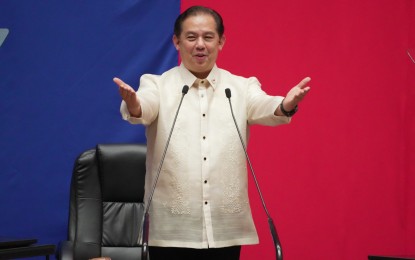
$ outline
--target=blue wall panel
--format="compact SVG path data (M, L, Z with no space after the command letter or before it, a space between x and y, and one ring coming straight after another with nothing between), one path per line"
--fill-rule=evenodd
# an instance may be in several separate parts
M134 87L138 86L140 75L144 73L160 73L177 64L177 54L171 41L174 20L180 11L180 0L104 1L24 1L2 0L0 4L0 28L6 28L10 31L0 48L0 165L0 235L32 237L37 237L40 243L56 243L65 238L68 215L69 185L74 160L83 151L93 147L98 143L136 142L145 143L144 127L130 125L121 119L119 112L120 98L112 77L118 76Z

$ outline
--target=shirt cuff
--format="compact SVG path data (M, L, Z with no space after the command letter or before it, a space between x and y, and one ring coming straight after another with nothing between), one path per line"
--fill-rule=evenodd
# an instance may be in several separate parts
M123 119L127 121L132 124L144 124L144 121L142 117L139 118L131 116L130 112L129 112L125 102L126 101L122 101L120 109L121 114Z

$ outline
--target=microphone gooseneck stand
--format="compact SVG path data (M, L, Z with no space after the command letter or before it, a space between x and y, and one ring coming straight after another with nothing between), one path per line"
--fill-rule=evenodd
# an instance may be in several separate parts
M273 240L276 252L276 259L279 260L283 260L282 248L281 245L275 226L271 217L266 207L258 182L251 163L247 152L246 146L241 135L238 125L235 118L231 102L231 91L228 87L225 91L226 97L228 98L232 116L244 151L255 183L258 192L265 212L267 216L270 230Z
M140 259L147 260L148 260L149 252L148 246L149 232L149 226L150 222L149 215L149 210L153 195L160 175L162 167L166 154L173 131L177 118L179 111L181 107L184 96L186 95L189 89L190 88L186 85L185 85L182 90L182 96L178 107L175 116L166 144L160 163L155 180L152 187L147 204L145 210L143 225L142 248L142 258Z

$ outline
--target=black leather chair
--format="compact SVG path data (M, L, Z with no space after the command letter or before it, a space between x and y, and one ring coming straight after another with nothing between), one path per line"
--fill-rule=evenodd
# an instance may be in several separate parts
M56 258L64 260L68 259L83 260L98 257L109 257L113 260L134 260L141 259L141 248L137 243L141 232L144 210L143 198L144 194L146 146L135 144L102 144L93 149L86 151L79 156L75 163L72 177L70 195L70 206L67 241L60 242Z

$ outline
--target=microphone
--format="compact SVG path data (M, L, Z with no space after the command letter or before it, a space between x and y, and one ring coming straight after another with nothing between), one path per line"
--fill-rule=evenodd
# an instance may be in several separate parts
M230 103L231 94L231 90L228 88L226 88L225 91L226 96L229 100ZM232 105L231 108L232 110ZM233 116L233 113L232 114Z
M240 131L235 118L231 102L231 91L228 87L225 90L226 97L228 98L231 112L233 120L235 124L240 140L252 174L258 192L265 212L267 216L270 230L274 244L276 252L276 259L279 260L283 260L283 257L281 244L275 226L271 217L266 207L258 182L251 163L247 152L246 146L241 135Z
M147 260L149 255L148 249L149 229L150 222L149 215L149 210L152 199L161 171L169 144L173 131L177 118L179 111L181 107L184 96L186 95L189 89L188 85L184 85L182 89L182 96L174 118L172 126L168 137L162 157L160 163L156 176L154 183L151 190L149 198L146 205L143 224L142 231L143 234L142 239L143 240L142 245L143 246L142 251L142 255L141 259L146 260Z

